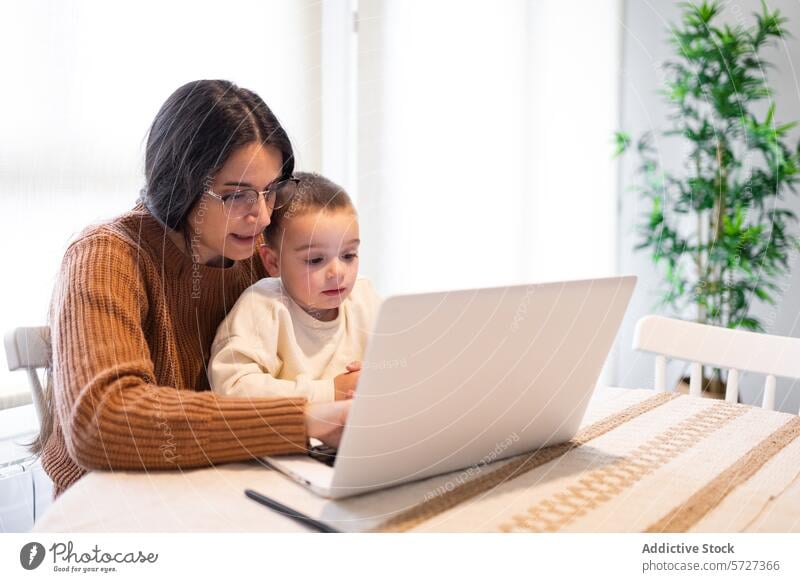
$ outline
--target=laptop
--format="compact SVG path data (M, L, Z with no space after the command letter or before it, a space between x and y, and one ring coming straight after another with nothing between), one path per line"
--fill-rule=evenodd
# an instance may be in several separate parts
M475 465L480 465L569 440L576 434L635 287L635 275L504 287L394 296L383 301L363 361L360 379L338 450L317 447L306 455L270 456L264 460L271 466L324 498L337 499L378 490Z

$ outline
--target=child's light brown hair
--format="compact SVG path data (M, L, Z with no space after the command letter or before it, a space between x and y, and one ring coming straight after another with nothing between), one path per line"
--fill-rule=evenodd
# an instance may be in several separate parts
M295 184L286 186L281 195L290 199L284 205L280 199L277 205L282 206L273 211L270 224L264 231L264 239L267 245L274 249L278 248L284 231L289 221L294 217L300 216L312 211L322 211L331 212L339 210L349 210L355 213L355 208L349 196L343 188L332 181L316 173L304 172L298 172L293 175L299 181Z

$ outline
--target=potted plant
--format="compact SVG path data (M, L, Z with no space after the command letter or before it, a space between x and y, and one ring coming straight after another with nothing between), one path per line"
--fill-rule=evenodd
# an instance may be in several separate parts
M797 123L776 123L774 101L764 71L769 66L759 55L784 35L786 19L763 3L752 27L719 25L720 3L706 2L697 5L686 2L681 23L670 30L676 58L664 63L665 79L662 95L671 107L670 127L658 134L666 140L678 141L687 149L681 168L667 169L660 164L650 131L642 136L634 147L642 163L637 167L641 181L635 189L649 202L649 212L638 229L642 239L635 249L649 249L654 264L663 275L663 290L656 309L668 307L703 324L764 331L762 323L750 314L751 299L775 304L773 293L779 291L778 280L789 272L789 254L800 249L800 240L790 233L790 223L798 221L794 213L778 204L788 191L795 193L800 174L800 143L791 149L786 135ZM710 379L704 374L702 388L724 393L724 382L719 369L714 369ZM631 147L632 139L627 133L616 132L617 156Z

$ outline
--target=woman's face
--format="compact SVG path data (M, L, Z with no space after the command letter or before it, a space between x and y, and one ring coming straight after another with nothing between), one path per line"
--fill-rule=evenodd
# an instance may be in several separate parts
M189 253L200 263L219 266L225 263L225 259L236 260L247 259L253 255L257 237L270 222L271 209L267 207L264 197L260 195L258 203L250 212L243 215L235 215L228 212L220 199L208 195L203 195L188 216L188 241L190 245ZM237 148L213 178L209 189L221 197L246 188L262 191L280 175L283 162L281 152L272 146L253 143Z

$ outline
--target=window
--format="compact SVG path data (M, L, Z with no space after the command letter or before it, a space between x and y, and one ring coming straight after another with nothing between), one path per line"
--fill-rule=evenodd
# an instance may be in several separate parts
M293 140L301 167L318 168L321 162L320 106L320 2L285 0L234 0L221 9L219 2L200 1L191 3L78 1L68 3L52 0L4 6L4 33L0 37L0 54L19 57L2 59L4 89L0 94L0 227L2 233L4 281L0 291L0 326L4 332L16 326L44 324L55 278L67 243L85 226L131 209L143 184L143 157L146 132L157 110L169 94L183 83L196 78L226 78L258 92L282 120ZM0 358L0 393L26 389L25 374L8 373L4 353Z
M620 3L574 2L567 32L561 27L564 5L556 1L338 0L235 0L221 8L218 2L170 3L51 0L5 7L6 32L0 37L1 54L25 56L2 61L6 88L0 98L0 217L6 277L0 293L1 329L45 323L48 304L64 247L85 226L131 208L142 185L143 146L148 126L161 103L178 85L195 78L226 78L260 93L286 126L297 150L298 168L323 172L355 193L363 227L362 269L383 294L613 274L615 269L616 203L610 137L616 126ZM9 374L0 355L0 391L25 387L24 374Z

